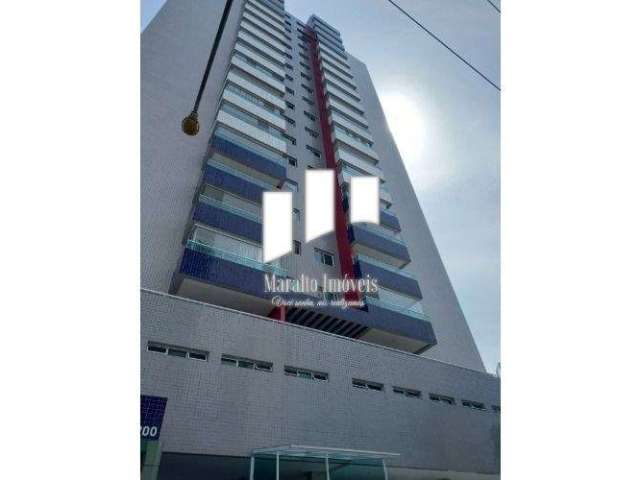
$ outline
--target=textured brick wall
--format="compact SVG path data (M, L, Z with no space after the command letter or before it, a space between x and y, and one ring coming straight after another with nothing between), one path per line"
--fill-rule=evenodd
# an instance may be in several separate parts
M258 317L149 291L142 291L142 393L169 397L162 433L163 449L170 452L246 456L254 448L287 444L300 444L396 452L403 455L390 463L408 467L488 473L496 472L496 429L498 418L493 412L479 412L456 406L439 405L427 399L428 393L433 392L483 402L488 405L499 404L499 381L490 375L424 358L291 325L277 323ZM207 362L172 357L145 351L149 340L209 351L210 356ZM269 373L221 365L219 356L223 353L274 362L273 372ZM316 382L285 376L283 370L285 364L329 373L329 382ZM352 377L385 383L385 392L363 391L350 386ZM423 399L406 398L390 391L393 385L422 390Z

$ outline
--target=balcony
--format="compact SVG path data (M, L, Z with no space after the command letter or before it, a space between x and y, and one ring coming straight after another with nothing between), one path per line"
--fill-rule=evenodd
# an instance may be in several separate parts
M262 193L272 189L272 185L255 179L212 158L206 164L204 174L204 182L209 185L220 188L229 192L258 204L262 203Z
M390 308L386 305L379 305L374 301L365 301L365 305L362 309L312 305L307 307L289 307L286 311L286 321L292 323L346 337L353 338L413 353L420 353L437 343L433 329L430 322L423 318L418 318L397 309Z
M371 162L378 163L379 157L373 148L343 131L338 128L334 128L332 132L332 140L334 143L338 142L366 157Z
M268 9L281 17L284 17L285 13L284 7L282 3L277 1L267 0L251 0L253 4L258 4Z
M286 58L283 54L276 52L270 48L261 40L257 38L244 29L240 29L238 33L238 38L246 42L258 50L265 55L269 57L283 68L286 62Z
M339 88L338 88L332 83L327 83L325 86L325 91L339 99L341 101L347 104L352 108L357 111L362 115L364 115L364 109L363 111L361 101L345 93Z
M329 61L333 63L338 67L348 72L350 71L350 66L346 57L346 54L344 57L340 55L334 51L330 50L325 44L319 43L320 58Z
M283 154L287 154L287 144L284 140L275 136L270 132L257 127L238 117L224 110L220 109L216 118L217 123L224 125L274 150Z
M281 93L284 97L285 91L284 81L281 81L266 73L259 68L254 64L252 64L236 55L234 55L231 60L231 64L276 91Z
M265 183L274 186L280 186L286 178L286 165L283 158L279 158L274 155L267 156L266 150L257 146L253 146L239 135L218 128L212 138L211 144L214 156L217 161L242 172L250 177L254 177Z
M262 221L260 217L227 204L218 200L210 198L204 195L199 195L197 204L194 209L193 218L194 221L232 234L236 236L248 239L259 244L262 243Z
M275 40L279 41L284 44L288 43L283 31L280 31L275 27L267 22L260 16L255 14L249 10L245 10L242 15L243 21L247 21L252 23L255 27L253 28L258 28L262 30L271 37Z
M421 312L415 311L414 310L382 301L375 297L369 296L365 296L365 303L369 308L373 306L379 309L382 309L394 312L401 315L423 321L430 321L427 315Z
M344 163L353 167L357 170L369 175L376 176L382 180L385 178L382 170L370 162L362 159L347 151L339 146L336 151L336 159L339 164Z
M344 47L341 42L337 42L332 38L324 33L321 29L315 29L319 42L332 51L337 55L344 55L345 51Z
M381 201L382 201L389 206L393 205L393 200L391 195L390 193L384 184L380 184L380 197Z
M226 88L221 98L258 118L283 131L286 131L286 122L282 116L276 114L257 103L257 100L253 99L250 100L246 97L251 97L243 93L242 96Z
M337 85L344 90L348 90L356 93L358 88L355 84L353 80L348 79L345 77L331 71L331 66L328 66L328 68L324 68L321 63L322 81L330 81Z
M354 253L366 255L384 263L389 264L397 268L401 268L411 261L408 250L402 241L383 234L379 231L366 227L365 224L349 225L349 237Z
M281 277L286 276L286 272L278 266L265 264L242 255L207 245L190 239L186 245L182 258L172 280L171 293L201 301L266 316L273 308L264 287L264 274L274 274Z
M373 142L373 138L369 131L365 129L360 125L340 115L335 113L334 111L329 111L329 119L330 123L339 125L346 129L350 130L354 133L369 141Z
M240 26L244 29L263 42L271 48L275 50L282 55L286 55L286 47L276 41L252 25L248 21L242 20Z
M380 224L385 226L395 231L400 232L401 228L399 221L396 215L389 210L380 210Z
M275 17L267 14L262 10L258 8L252 4L247 2L245 5L245 9L263 22L269 25L276 30L282 34L284 34L285 30L284 24L281 20L279 21L275 20Z
M321 62L321 68L323 73L331 75L329 78L335 77L349 86L354 88L358 88L353 79L353 78L347 75L329 63L325 61L326 62Z
M283 15L272 10L266 7L258 0L246 0L245 5L249 6L258 11L263 15L271 19L275 22L284 24L284 17Z
M421 290L417 281L410 273L379 261L373 258L358 254L355 258L355 265L356 273L359 278L364 278L368 275L373 278L377 278L379 285L384 287L413 297L418 299L422 298Z
M271 74L276 75L281 82L283 82L285 78L285 72L283 67L252 50L241 43L237 43L234 47L234 52L240 52L243 56L260 65L264 69L268 70Z
M237 73L237 71L231 70L227 76L227 82L238 86L252 93L266 102L271 104L283 111L286 109L286 105L285 100L270 93L259 86L255 83Z

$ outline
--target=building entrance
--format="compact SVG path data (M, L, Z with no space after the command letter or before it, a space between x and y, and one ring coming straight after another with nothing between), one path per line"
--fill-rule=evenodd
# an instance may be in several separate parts
M394 453L305 446L292 445L257 449L252 452L250 467L250 480L388 480L385 459L398 456Z

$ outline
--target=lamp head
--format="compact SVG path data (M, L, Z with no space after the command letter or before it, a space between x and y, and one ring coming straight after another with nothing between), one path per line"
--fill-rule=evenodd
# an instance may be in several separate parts
M196 111L192 111L188 116L183 119L182 124L182 129L185 134L190 136L194 136L198 134L199 130L199 126L198 115Z

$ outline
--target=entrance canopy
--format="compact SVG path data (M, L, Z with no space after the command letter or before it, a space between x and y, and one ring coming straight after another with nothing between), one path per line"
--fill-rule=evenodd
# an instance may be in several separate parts
M346 460L369 460L391 458L401 455L396 453L359 450L297 445L289 445L276 447L253 449L253 455L277 455L296 457L324 458Z
M299 445L287 445L274 447L253 449L251 459L250 480L388 480L385 459L400 456L396 453Z

